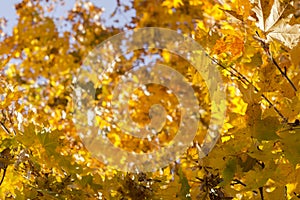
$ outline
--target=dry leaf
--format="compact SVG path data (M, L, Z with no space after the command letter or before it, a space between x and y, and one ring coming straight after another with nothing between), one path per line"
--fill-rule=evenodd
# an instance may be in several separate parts
M271 41L272 39L276 39L282 42L286 46L290 48L295 47L298 43L300 39L300 24L290 25L288 24L292 17L292 8L290 3L281 4L279 0L275 0L270 10L268 17L264 16L266 15L265 8L263 0L255 0L256 6L252 9L256 14L258 21L257 26L266 34L267 42Z
M272 38L280 41L286 46L290 48L292 48L296 46L299 42L300 38L300 25L298 24L292 26L282 20L275 26L275 27L271 29L267 36L267 40L270 41Z

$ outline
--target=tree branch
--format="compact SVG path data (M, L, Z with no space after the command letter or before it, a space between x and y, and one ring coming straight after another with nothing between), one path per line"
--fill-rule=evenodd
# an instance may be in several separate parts
M263 191L263 187L259 187L259 189L261 200L264 200Z
M260 42L261 45L264 50L268 56L271 60L272 62L280 72L283 77L287 80L292 87L295 92L297 92L297 88L296 87L289 77L287 76L286 71L286 67L285 69L284 67L285 71L282 70L276 61L273 57L269 49L269 44L268 44L262 39L260 37L257 31L256 32L256 33L258 37L252 37L255 39Z
M234 68L231 66L228 67L232 70L230 70L222 64L216 59L211 57L208 55L207 55L209 59L216 63L219 66L223 69L229 72L232 76L237 78L238 79L243 83L246 85L251 85L257 93L258 91L259 93L259 89L250 82L247 78ZM266 100L269 104L276 112L282 119L285 122L289 121L287 119L276 107L264 94L261 94L261 97ZM232 72L233 71L235 72Z
M0 181L0 186L1 186L4 180L4 178L6 174L7 166L3 168L3 173L2 177ZM1 171L1 170L0 169L0 171Z
M279 66L278 64L272 56L269 58L271 59L273 63L277 68L280 72L290 84L293 88L296 93L297 91L297 89L294 84L289 78L286 74L286 70L285 72L283 71L282 70Z
M3 130L9 135L11 135L9 130L7 128L3 122L0 122L0 124Z

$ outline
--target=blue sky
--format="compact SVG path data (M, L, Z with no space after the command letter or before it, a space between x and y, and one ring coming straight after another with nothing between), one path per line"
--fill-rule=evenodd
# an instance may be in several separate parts
M101 19L105 20L105 25L109 26L112 25L119 27L120 27L129 22L131 18L131 16L134 16L134 11L117 13L114 17L115 18L110 19L109 17L115 9L117 5L117 1L115 0L90 0L91 2L100 7L104 8L104 12ZM21 2L21 0L0 0L0 18L5 17L8 21L7 26L4 30L5 33L10 34L12 31L13 26L16 25L17 21L17 16L16 14L14 5L17 3ZM72 9L76 1L77 0L64 0L65 4L66 5L62 6L58 4L50 15L56 17L65 16L67 15L67 11ZM129 0L122 0L121 2L127 4L125 5L130 5ZM119 20L119 23L114 22L115 19Z

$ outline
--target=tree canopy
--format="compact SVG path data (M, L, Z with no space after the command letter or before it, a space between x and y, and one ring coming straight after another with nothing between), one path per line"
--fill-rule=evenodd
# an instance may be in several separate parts
M15 5L18 20L11 33L3 32L6 18L0 18L0 171L0 199L194 199L212 200L235 199L259 199L264 200L283 199L300 200L300 113L300 44L300 1L286 0L134 0L125 3L117 0L117 6L110 17L117 20L111 25L106 25L102 19L103 9L89 0L77 0L64 19L52 13L55 7L65 4L63 0L23 0ZM156 152L169 145L179 132L184 112L180 109L193 101L183 104L177 94L164 85L152 84L135 88L130 95L126 109L121 108L116 121L111 109L119 103L114 104L113 93L123 89L116 90L115 86L124 79L120 78L127 73L131 82L138 82L151 77L151 71L141 71L139 77L128 74L138 71L138 66L155 63L169 67L178 73L193 91L197 99L198 125L192 140L179 158L154 171L122 171L109 165L110 160L100 159L90 151L88 142L97 142L95 135L84 141L91 130L78 125L92 116L78 109L78 105L99 107L93 118L100 137L104 137L119 149L137 154ZM122 36L116 35L125 31L133 33L146 27L166 28L166 35L161 36L149 31L142 35L136 35L134 41L110 40ZM130 134L133 129L143 127L151 122L158 133L152 137L141 138ZM194 43L181 43L176 34L182 35L185 41L192 41L202 46L200 58L189 52ZM102 146L115 160L128 166L130 162L110 149ZM118 20L133 10L136 15L127 19L124 26L116 26ZM166 49L157 48L150 38L155 38L162 42L167 38ZM82 73L100 62L109 70L103 72L100 66L88 74ZM131 130L121 118L127 115L136 123ZM181 92L188 92L176 80L171 87ZM167 85L169 70L159 72ZM218 135L207 137L213 127L217 127ZM78 86L82 90L79 105L76 98ZM198 64L210 70L201 72L194 67ZM186 125L192 133L193 124L189 120ZM211 70L217 70L220 75L219 80ZM213 126L215 121L223 121L221 126ZM222 91L224 95L216 93L212 91ZM132 47L135 51L125 52ZM104 63L105 58L112 63ZM187 47L181 44L192 44Z

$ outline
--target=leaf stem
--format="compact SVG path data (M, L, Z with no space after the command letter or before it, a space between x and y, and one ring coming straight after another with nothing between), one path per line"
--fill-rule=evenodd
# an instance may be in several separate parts
M282 70L279 66L275 59L274 60L273 56L270 56L270 60L271 59L273 63L277 68L280 72L290 84L293 88L296 93L297 91L297 89L294 84L287 75L286 72L287 71L282 71Z

